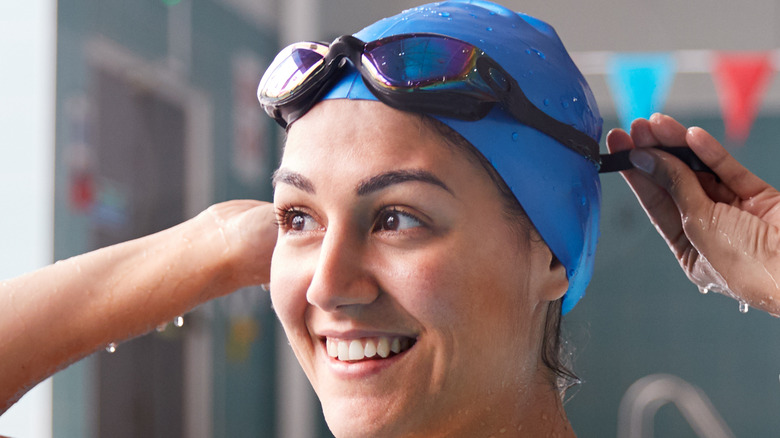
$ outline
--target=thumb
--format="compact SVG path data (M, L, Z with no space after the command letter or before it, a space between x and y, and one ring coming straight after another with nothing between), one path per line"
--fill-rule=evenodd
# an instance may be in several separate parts
M683 218L690 217L700 217L712 207L713 203L704 190L694 172L680 160L668 153L651 148L636 148L630 152L629 159L635 167L647 175L658 185L663 188L672 198Z

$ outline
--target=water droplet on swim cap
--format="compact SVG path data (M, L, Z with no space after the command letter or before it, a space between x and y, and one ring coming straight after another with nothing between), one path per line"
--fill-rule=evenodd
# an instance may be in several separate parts
M519 137L519 134L517 132L513 132L512 135L512 139L513 141L517 141Z
M541 51L533 48L527 48L526 50L525 48L525 53L529 55L533 54L537 55L540 59L546 59L546 55Z
M493 28L491 27L487 27L486 30L490 32L491 31L493 31Z
M549 98L545 98L543 102L544 105L547 106L550 104L550 100Z
M440 11L439 16L447 18L450 17L450 13L445 11L446 12L441 12Z

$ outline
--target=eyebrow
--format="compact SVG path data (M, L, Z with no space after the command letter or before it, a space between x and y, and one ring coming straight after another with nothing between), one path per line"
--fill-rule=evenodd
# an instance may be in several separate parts
M416 169L410 170L402 170L392 171L377 175L365 180L358 184L356 192L358 196L364 196L383 189L391 185L416 181L435 185L443 189L452 195L455 195L452 191L444 182L428 171Z
M273 173L272 180L272 187L275 189L278 183L285 183L305 192L312 194L316 193L313 183L307 178L299 173L280 168Z
M399 170L383 173L369 178L361 182L357 185L356 194L359 196L365 196L393 185L408 182L422 182L438 186L454 196L454 192L442 181L437 177L428 171L416 169L410 170ZM290 185L298 189L311 194L316 194L314 184L306 177L296 172L281 168L274 172L272 179L272 186L275 188L277 184L282 183Z

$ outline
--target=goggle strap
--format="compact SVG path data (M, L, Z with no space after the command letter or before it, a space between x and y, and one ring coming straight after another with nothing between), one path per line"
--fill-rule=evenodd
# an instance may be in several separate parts
M599 165L599 145L594 139L573 127L550 116L537 107L528 99L515 79L510 75L498 64L490 58L483 57L478 60L478 69L483 79L501 99L504 109L510 113L513 117L521 123L531 127L549 136L570 149ZM497 82L497 77L504 81L504 84Z
M654 146L653 148L672 154L683 162L694 171L709 173L715 176L717 182L721 181L715 172L704 163L701 160L688 146ZM629 158L630 149L610 154L600 154L601 166L598 173L605 173L628 170L634 167Z

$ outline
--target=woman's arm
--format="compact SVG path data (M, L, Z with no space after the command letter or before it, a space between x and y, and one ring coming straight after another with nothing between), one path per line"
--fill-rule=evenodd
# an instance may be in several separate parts
M255 201L231 201L213 206L193 219L158 233L64 260L31 273L0 283L0 414L27 390L59 369L109 344L143 334L204 302L243 287L269 282L271 254L277 237L272 204Z
M700 287L723 293L780 317L780 193L739 164L711 135L699 128L686 128L670 117L655 113L649 120L639 119L632 124L630 135L621 130L612 130L606 140L611 152L635 148L642 151L632 151L630 157L637 169L623 172L623 176L636 195L651 221L664 238L690 280ZM718 175L719 181L712 175L695 173L675 157L660 151L644 148L656 145L676 146L687 145Z

